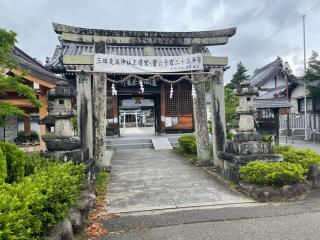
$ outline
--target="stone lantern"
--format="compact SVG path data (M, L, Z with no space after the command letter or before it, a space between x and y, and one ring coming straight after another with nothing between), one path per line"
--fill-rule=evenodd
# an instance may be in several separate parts
M74 134L72 119L75 116L75 112L72 108L72 99L76 97L76 92L74 88L70 86L63 82L60 82L56 88L50 89L48 93L49 107L49 115L45 118L40 121L46 125L47 130L47 134L41 137L46 144L47 152L45 153L47 156L51 156L57 159L65 160L72 160L78 162L86 162L89 160L88 149L81 149L81 144L79 138L76 136Z
M225 146L225 151L219 153L219 168L222 169L222 175L233 181L238 182L239 180L239 168L251 161L268 161L266 162L282 161L282 156L273 152L272 146L272 142L262 142L262 136L255 130L254 118L256 110L253 104L254 98L258 93L258 88L250 86L249 82L245 82L234 92L239 98L239 107L237 108L237 112L240 116L239 123L239 128L232 141L227 142Z
M258 88L254 87L250 87L250 83L246 82L242 82L244 83L241 83L241 87L234 91L235 95L239 96L239 107L237 107L237 112L240 116L239 123L239 131L244 132L250 132L255 131L254 120L254 114L256 110L253 104L253 98L258 95Z

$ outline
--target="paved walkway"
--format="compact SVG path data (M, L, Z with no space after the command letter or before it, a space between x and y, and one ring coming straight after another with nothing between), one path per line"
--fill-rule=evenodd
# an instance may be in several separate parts
M308 142L309 141L297 140L295 139L293 143L292 142L291 138L288 138L286 143L286 138L284 137L280 137L280 144L287 144L293 146L294 148L305 149L310 149L315 151L319 153L320 153L320 143Z
M246 198L227 189L214 180L213 177L201 169L196 167L190 162L177 154L173 150L155 151L152 149L133 149L131 150L118 150L112 163L111 181L109 184L107 198L110 202L108 209L108 213L119 213L150 210L204 206L248 202L253 200Z

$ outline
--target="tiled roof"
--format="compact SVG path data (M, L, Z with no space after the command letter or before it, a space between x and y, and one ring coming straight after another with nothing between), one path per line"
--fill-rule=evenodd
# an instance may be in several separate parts
M93 44L84 44L68 43L64 43L61 45L56 46L53 56L47 64L47 66L53 67L58 65L62 56L66 55L70 56L81 55L92 55L95 53ZM110 46L106 45L105 49L105 53L108 54L127 56L144 56L144 46ZM186 47L155 47L155 56L178 56L183 55L190 54L190 49ZM202 50L203 54L210 54L209 48L205 47Z
M19 69L23 71L30 71L29 74L33 76L37 77L43 80L53 83L58 83L62 81L66 81L66 79L58 77L52 72L48 70L39 62L35 59L31 57L27 54L17 47L15 47L12 53L12 56L17 62Z
M269 99L276 98L283 95L284 91L286 90L286 86L284 85L285 86L281 86L276 88L270 89L265 93L255 99Z
M254 74L249 81L252 86L259 86L265 81L273 74L278 71L279 68L282 64L282 59L279 57L277 57L277 59L269 64L259 69L255 70Z

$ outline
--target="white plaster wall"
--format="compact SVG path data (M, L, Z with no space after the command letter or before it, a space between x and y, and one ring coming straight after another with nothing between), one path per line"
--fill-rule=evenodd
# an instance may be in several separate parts
M291 100L290 100L292 105L291 110L291 112L297 114L299 113L298 108L298 99L303 98L304 98L304 86L302 85L297 86L295 89L294 88L291 94Z
M266 82L260 87L265 88L271 88L278 87L286 85L286 83L285 79L279 78L277 78L277 86L275 86L275 82L274 78L270 78L269 81Z

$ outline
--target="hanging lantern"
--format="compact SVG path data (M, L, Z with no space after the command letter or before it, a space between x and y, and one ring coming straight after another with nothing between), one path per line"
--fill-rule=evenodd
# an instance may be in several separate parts
M170 97L169 95L170 99L172 99L173 95L173 87L171 83L170 93Z
M139 81L141 93L144 93L144 88L143 81L141 80Z
M116 84L112 83L112 88L111 86L112 91L112 95L115 96L117 95L117 90L115 89L115 85Z
M196 92L194 86L194 84L192 84L192 89L191 94L194 100L196 97Z

